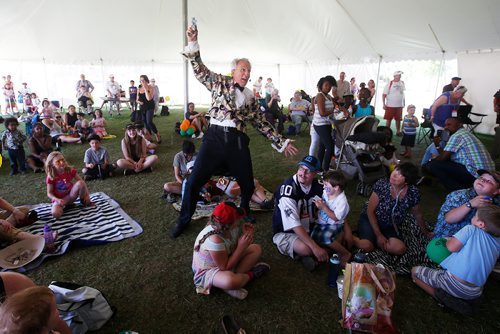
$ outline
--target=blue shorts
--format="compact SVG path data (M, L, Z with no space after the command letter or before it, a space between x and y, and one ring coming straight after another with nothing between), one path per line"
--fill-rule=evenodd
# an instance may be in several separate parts
M369 221L367 213L361 213L358 224L358 234L360 239L364 239L369 240L375 247L377 244L377 238L373 230ZM379 228L384 237L388 239L393 238L402 239L398 233L392 225L386 225L380 226L379 224Z

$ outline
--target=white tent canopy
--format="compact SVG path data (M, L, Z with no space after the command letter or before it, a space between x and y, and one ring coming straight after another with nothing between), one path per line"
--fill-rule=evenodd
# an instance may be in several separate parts
M223 73L229 73L229 63L233 57L244 56L250 58L253 64L253 76L273 77L287 97L294 88L302 87L311 92L315 92L315 83L319 77L349 68L348 76L362 76L360 81L376 78L378 63L422 59L436 61L435 71L427 76L433 79L426 87L425 100L421 102L422 107L429 105L435 96L437 86L447 83L450 77L468 69L448 64L439 76L439 62L442 58L455 60L458 54L486 49L499 60L500 38L500 1L494 0L467 1L463 0L376 0L316 0L310 1L288 0L188 0L188 16L197 18L203 59L212 68ZM74 98L73 87L80 73L85 73L95 86L103 85L110 73L114 73L116 78L125 88L129 79L143 73L156 77L163 91L169 93L175 101L182 102L182 59L180 55L185 28L182 24L182 0L146 0L141 2L126 0L15 0L0 0L0 42L3 47L0 56L0 71L2 75L11 74L18 87L21 81L28 81L35 90L54 96L69 99ZM201 87L190 83L190 93L196 101L206 101L208 96ZM382 84L400 63L393 66L382 66ZM500 83L493 78L493 86L480 101L489 100ZM411 76L403 78L411 88ZM412 65L407 65L411 73Z

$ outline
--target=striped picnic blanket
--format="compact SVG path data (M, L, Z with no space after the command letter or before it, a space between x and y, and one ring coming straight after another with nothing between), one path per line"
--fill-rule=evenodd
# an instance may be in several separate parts
M41 264L45 258L64 254L69 246L70 242L75 241L86 244L94 244L118 241L137 236L143 231L141 226L123 211L119 204L107 195L101 192L91 194L91 200L95 203L95 207L83 207L78 201L74 207L66 210L60 219L54 219L51 214L51 204L47 203L33 206L32 209L36 210L38 214L39 220L35 223L22 229L28 232L35 234L43 235L43 230L45 223L49 224L53 230L58 232L58 236L55 242L56 247L54 252L48 253L43 252L37 259L18 270L22 272L33 269Z

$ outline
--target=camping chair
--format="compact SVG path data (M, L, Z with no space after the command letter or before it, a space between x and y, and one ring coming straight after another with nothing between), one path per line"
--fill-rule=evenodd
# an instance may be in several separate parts
M475 128L481 124L484 117L488 115L485 114L475 113L472 112L472 106L468 105L463 105L459 107L458 112L458 117L461 121L466 127L468 131L473 132ZM474 121L469 117L472 115L478 117L480 117L479 121Z
M422 112L422 117L424 120L421 124L418 133L417 140L417 144L419 144L423 141L427 147L429 145L433 136L434 129L432 125L432 123L430 119L430 109L424 108Z

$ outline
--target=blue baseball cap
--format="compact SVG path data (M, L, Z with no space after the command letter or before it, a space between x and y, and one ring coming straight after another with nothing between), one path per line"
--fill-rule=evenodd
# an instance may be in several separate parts
M298 163L299 166L303 166L307 167L310 171L315 172L319 171L321 167L319 162L317 158L313 156L309 155L305 157Z

